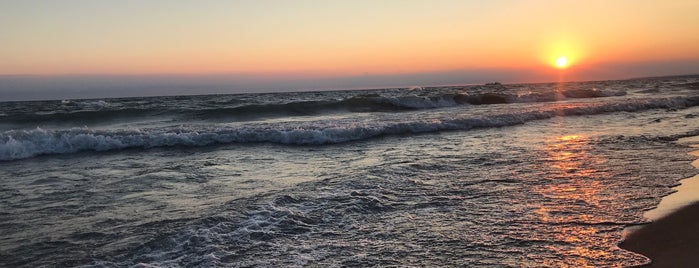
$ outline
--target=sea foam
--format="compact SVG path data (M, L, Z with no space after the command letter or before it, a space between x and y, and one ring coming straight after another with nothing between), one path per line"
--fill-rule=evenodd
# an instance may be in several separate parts
M11 130L0 133L0 161L21 159L48 154L63 154L84 151L104 151L131 148L144 148L182 146L205 146L215 144L244 143L260 143L264 142L297 145L309 145L332 144L365 139L386 135L433 132L437 131L510 126L556 116L583 115L623 111L634 111L661 108L676 109L699 105L699 97L677 97L673 98L641 99L602 103L587 103L552 105L538 110L498 113L482 116L469 116L456 114L435 118L419 118L396 120L392 117L382 120L325 120L302 122L254 123L236 125L202 124L181 125L168 127L131 129L93 129L87 128Z

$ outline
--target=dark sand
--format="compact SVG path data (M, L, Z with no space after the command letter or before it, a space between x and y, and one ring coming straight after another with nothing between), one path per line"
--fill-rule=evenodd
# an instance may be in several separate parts
M699 267L699 201L684 207L665 217L657 220L629 234L626 238L620 245L621 248L639 253L651 259L652 263L646 267Z

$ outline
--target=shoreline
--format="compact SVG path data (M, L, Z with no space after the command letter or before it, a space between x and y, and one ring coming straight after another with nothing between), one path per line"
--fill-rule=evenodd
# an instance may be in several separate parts
M678 210L671 214L630 233L619 245L620 248L644 255L650 259L651 263L638 266L639 267L699 267L699 258L697 258L697 249L699 249L699 201Z
M696 254L699 249L699 174L690 177L680 180L681 184L672 188L677 191L664 197L656 208L645 212L644 217L650 220L649 224L638 226L629 227L623 241L619 244L620 248L649 257L652 262L636 267L699 267L699 259ZM677 142L684 142L691 143L693 148L699 148L699 135L682 139ZM692 161L692 165L699 170L699 159ZM699 150L695 150L688 153L699 158Z
M695 202L699 202L699 173L691 177L682 179L679 181L680 185L673 187L671 187L677 191L662 198L661 202L659 203L657 207L651 210L644 212L644 217L652 221L655 221L669 215L678 210ZM699 170L699 150L695 150L688 153L698 158L690 164ZM699 149L699 146L692 146L695 148Z

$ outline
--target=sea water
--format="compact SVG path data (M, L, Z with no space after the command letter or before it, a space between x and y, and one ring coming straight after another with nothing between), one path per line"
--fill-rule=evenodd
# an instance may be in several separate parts
M343 91L14 102L0 102L0 266L193 267L395 266L614 267L648 263L646 257L618 248L625 227L647 222L642 213L656 206L679 180L696 174L688 145L674 142L679 138L699 135L699 76L631 80L537 84L460 86Z

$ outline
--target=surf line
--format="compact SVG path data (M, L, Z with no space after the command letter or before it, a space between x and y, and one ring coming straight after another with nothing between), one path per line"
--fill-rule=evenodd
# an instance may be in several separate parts
M699 260L695 255L696 248L699 247L699 233L696 229L696 225L699 220L699 174L680 180L680 185L673 188L676 192L664 197L656 208L648 211L643 215L652 222L641 226L634 226L626 228L623 241L619 244L620 248L642 255L647 258L646 262L634 267L646 267L650 265L657 265L661 267L699 267ZM692 148L699 148L699 136L695 136L681 139L677 142L688 142ZM695 159L691 165L699 170L699 159ZM688 153L699 158L699 149Z

